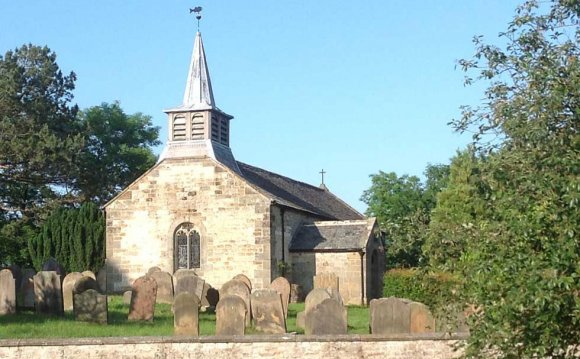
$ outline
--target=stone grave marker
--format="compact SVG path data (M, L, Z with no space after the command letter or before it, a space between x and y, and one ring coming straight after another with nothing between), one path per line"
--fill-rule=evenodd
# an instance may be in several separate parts
M37 313L59 315L63 315L63 306L61 284L60 275L55 271L40 271L33 278L34 283L35 305Z
M247 315L246 316L246 326L251 326L251 319L250 292L248 286L243 282L239 280L230 280L222 285L219 291L219 297L221 298L227 295L236 295L240 297L244 302L246 306Z
M100 291L99 285L98 284L96 280L90 277L84 276L82 276L76 280L74 284L72 289L73 293L81 293L89 289L93 289L98 292Z
M132 293L132 291L125 291L123 294L123 303L127 305L130 305L131 301Z
M419 302L410 302L410 333L418 333L435 332L435 321L433 316L431 312L427 306Z
M73 311L73 288L77 280L83 277L82 273L76 272L72 272L67 274L64 279L62 284L63 300L63 306L65 312L69 311Z
M179 269L174 272L173 277L173 281L174 291L177 285L177 282L180 278L188 276L197 276L197 275L193 269ZM179 294L175 291L174 294L175 295Z
M252 284L250 280L246 275L242 274L239 274L235 276L231 279L238 280L239 280L246 284L250 292L251 293L253 289Z
M304 298L303 290L301 285L292 283L291 285L290 298L290 302L292 303L296 303L304 301L305 296Z
M337 275L333 273L320 273L316 275L315 275L313 279L314 279L314 289L319 288L327 289L330 288L334 289L339 292L339 279Z
M188 292L195 295L199 298L201 298L203 293L204 282L205 282L202 278L195 275L186 275L178 278L174 290L174 295L184 292Z
M42 271L54 271L62 278L63 278L65 274L65 270L64 269L56 259L52 258L48 258L44 263L42 267Z
M330 298L324 300L313 308L305 313L305 335L311 335L347 334L347 315L346 308L335 300Z
M277 334L286 332L286 325L282 303L279 293L277 291L269 289L270 290L260 290L254 291L251 295L251 310L253 317L256 330L260 331L267 334Z
M177 335L199 336L199 313L200 301L197 296L188 292L180 292L175 298L173 306L174 308L174 333Z
M226 295L220 298L216 308L216 335L245 335L246 318L247 314L246 305L243 299L236 295Z
M85 270L87 271L83 271L81 274L84 276L90 277L96 281L97 279L96 275L94 274L95 273L89 270Z
M410 333L410 305L411 301L404 299L393 297L371 300L369 312L370 318L370 328L371 334Z
M6 269L9 269L12 273L13 278L15 279L15 284L16 292L17 294L19 290L21 285L23 272L19 265L15 265L17 264L12 264Z
M275 290L280 294L285 318L287 318L288 314L288 306L290 298L290 291L291 287L289 282L286 278L282 277L278 277L272 281L270 287Z
M23 271L21 283L18 297L21 298L21 306L25 308L34 308L35 301L34 284L34 276L36 273L34 269L29 268L25 268Z
M206 282L205 282L202 296L201 300L201 304L202 308L214 308L216 307L218 302L219 302L219 294L218 290L212 287Z
M305 328L305 323L306 313L312 309L317 305L323 301L327 299L332 298L331 297L327 290L322 288L316 288L311 291L305 298L305 310L301 312L297 313L296 325L300 328Z
M12 314L16 313L16 282L10 269L4 269L0 271L0 315Z
M156 280L149 276L143 276L136 279L132 287L132 293L130 306L128 320L133 321L139 320L148 321L152 321L154 317L155 301L156 303L157 285Z
M107 319L108 305L107 296L99 293L93 289L88 289L80 293L74 293L74 312L76 320L80 321L100 323L101 324L107 324Z
M102 293L107 293L107 282L106 277L107 275L105 266L104 266L97 272L96 276L97 278L96 279L100 289L104 292Z
M174 299L174 293L172 277L171 273L160 271L155 271L148 274L154 278L158 286L157 293L156 302L159 303L172 304Z
M163 271L162 270L161 268L157 266L152 266L154 267L149 268L147 274L149 274L149 275L155 272Z

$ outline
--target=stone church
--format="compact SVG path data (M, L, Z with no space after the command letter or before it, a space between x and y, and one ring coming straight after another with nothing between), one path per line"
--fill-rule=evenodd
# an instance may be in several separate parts
M375 219L365 217L333 194L322 184L319 188L236 160L230 147L230 121L234 118L216 107L201 35L197 32L182 105L166 110L170 138L155 165L105 205L106 221L106 276L108 292L121 292L129 288L133 281L154 265L171 273L180 268L191 268L216 289L239 273L247 274L256 289L266 288L273 279L283 274L292 283L300 284L305 294L313 288L313 275L329 271L340 276L340 292L346 304L362 304L381 295L384 263L384 252Z

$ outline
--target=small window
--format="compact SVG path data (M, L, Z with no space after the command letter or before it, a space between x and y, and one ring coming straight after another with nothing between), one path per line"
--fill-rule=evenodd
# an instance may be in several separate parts
M180 269L185 269L200 268L200 237L198 232L194 230L193 224L187 222L179 225L174 232L174 257L175 265L174 263L175 270Z
M203 140L204 138L204 120L202 115L196 115L192 117L191 126L191 139L194 140Z
M176 116L173 121L173 140L176 141L181 141L186 139L186 120L184 116Z

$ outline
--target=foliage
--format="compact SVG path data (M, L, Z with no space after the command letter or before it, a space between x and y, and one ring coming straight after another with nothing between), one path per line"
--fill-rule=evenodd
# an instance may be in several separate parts
M375 175L371 175L372 183L371 187L363 193L361 200L368 205L367 215L377 217L380 228L386 235L386 263L388 268L407 267L415 267L420 265L422 256L421 248L425 239L425 235L430 219L430 210L436 203L436 194L446 186L449 169L447 165L428 165L425 172L427 179L423 185L418 177L405 175L399 177L395 172L386 173L381 171Z
M148 169L154 165L156 158L150 147L159 144L158 137L159 128L152 126L151 117L138 113L127 115L121 108L118 102L111 104L104 103L99 106L95 106L81 112L80 121L86 144L79 159L80 163L77 185L84 200L92 200L102 205L127 186Z
M580 3L576 0L560 0L539 6L536 1L526 1L518 9L506 32L499 35L507 42L505 49L483 43L480 37L475 37L476 51L473 59L459 61L464 70L477 73L477 79L488 83L483 104L479 107L463 107L463 117L452 123L457 130L474 132L474 145L479 158L473 166L465 159L452 170L450 189L440 194L441 209L435 209L434 219L440 233L439 241L446 236L459 244L442 247L433 261L434 265L452 269L467 279L458 292L463 302L474 304L480 309L471 318L467 357L488 357L494 352L508 358L537 357L572 358L580 336L580 288L578 266L580 262L579 221L580 178L579 174L580 140L578 133L580 102L580 29L579 25Z
M29 253L35 268L39 270L47 259L51 257L55 258L64 268L68 272L89 270L96 272L103 266L105 254L104 249L104 229L105 225L103 212L93 203L85 203L79 208L61 208L55 211L45 222L40 229L39 234L28 242Z

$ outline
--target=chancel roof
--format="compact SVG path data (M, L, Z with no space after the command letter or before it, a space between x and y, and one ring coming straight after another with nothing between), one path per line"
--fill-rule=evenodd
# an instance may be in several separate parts
M268 197L272 198L272 200L281 205L294 208L315 214L326 219L335 220L350 220L363 219L364 216L327 190L294 180L290 178L249 165L238 161L237 163L242 177Z
M375 217L363 220L333 221L327 221L315 222L311 224L303 224L294 235L290 243L289 248L290 252L313 252L336 251L360 251L366 249L367 241L371 238L376 221Z

